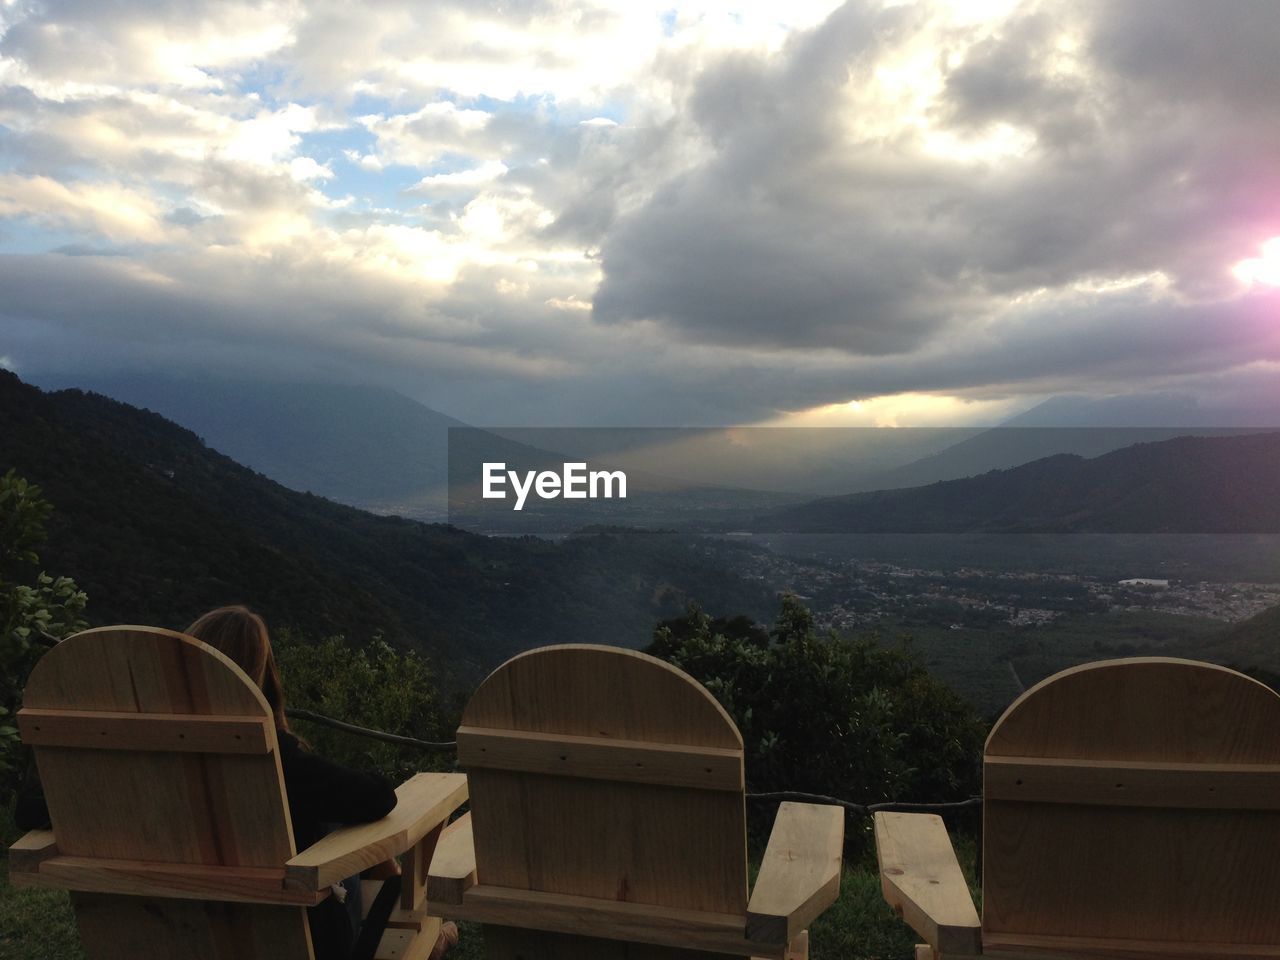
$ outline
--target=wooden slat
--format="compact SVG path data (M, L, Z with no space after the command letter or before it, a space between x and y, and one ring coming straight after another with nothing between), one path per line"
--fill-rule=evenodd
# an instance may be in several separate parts
M707 951L745 957L758 956L779 960L785 957L785 945L774 946L750 941L745 937L745 918L740 915L712 913L621 901L590 898L477 884L465 893L461 904L449 906L444 910L451 918L539 930Z
M14 886L50 887L76 891L146 897L164 897L286 905L314 905L327 897L329 890L304 890L286 884L285 872L282 868L229 867L56 856L43 861L36 872L11 873Z
M426 960L439 936L440 921L434 918L428 919L420 929L416 927L410 928L403 924L397 922L394 912L375 952L374 960Z
M982 952L981 925L942 819L936 815L879 812L874 817L875 838L884 896L891 907L942 956L956 955L969 956Z
M1078 960L1083 957L1111 960L1247 960L1255 958L1280 958L1280 945L1237 943L1233 944L1188 942L1168 940L1134 940L1082 937L989 934L984 936L983 954L1013 960Z
M625 782L634 782L727 791L744 790L743 753L740 749L667 744L611 738L492 729L463 726L457 732L459 765L464 769L482 768Z
M407 911L420 909L424 901L428 870L444 825L443 819L420 840L409 848L403 856L400 904L400 908Z
M114 750L241 754L268 754L274 745L269 716L243 717L177 714L107 712L23 708L16 714L22 741L29 746L69 747Z
M133 897L74 892L70 895L87 960L282 960L310 960L314 956L304 907Z
M466 890L476 882L476 866L471 817L469 812L444 828L429 868L427 883L427 900L429 907L436 904L460 904Z
M1070 759L998 756L986 758L984 765L984 793L988 799L1059 803L1199 809L1280 810L1280 764L1187 763Z
M39 830L26 833L8 849L8 868L11 875L17 873L33 873L37 871L41 863L57 855L59 851L52 830Z
M277 752L253 754L175 752L35 746L34 753L61 853L81 857L236 866L278 867L295 853ZM90 630L67 639L44 655L33 670L24 693L24 707L31 710L250 718L259 717L272 738L271 711L259 689L221 653L182 634L144 627L115 627Z
M397 787L397 805L388 816L371 823L348 827L331 833L287 862L286 870L289 881L304 889L319 890L407 850L443 821L467 799L468 787L465 774L421 773Z
M750 940L786 945L837 899L839 892L845 819L843 808L831 805L784 802L780 806L748 906L746 934Z
M1093 663L1057 674L1021 696L994 727L985 748L989 780L983 832L983 936L985 945L1016 939L1019 951L1070 949L1092 956L1091 943L1127 956L1147 943L1167 957L1172 951L1165 941L1183 945L1180 956L1248 956L1251 951L1236 944L1280 945L1280 857L1280 814L1240 770L1280 766L1280 700L1274 691L1239 673L1202 663L1155 657ZM997 783L1009 769L997 758L1085 761L1069 769L1071 782L1049 787L1053 795L1071 803L1001 800L1014 789ZM1142 803L1124 803L1116 794L1131 794Z

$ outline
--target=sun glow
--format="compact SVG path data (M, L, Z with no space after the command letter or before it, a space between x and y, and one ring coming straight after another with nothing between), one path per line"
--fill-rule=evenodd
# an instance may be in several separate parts
M1262 244L1260 257L1243 260L1235 265L1233 272L1236 277L1246 283L1260 283L1272 286L1280 287L1280 237L1275 237Z

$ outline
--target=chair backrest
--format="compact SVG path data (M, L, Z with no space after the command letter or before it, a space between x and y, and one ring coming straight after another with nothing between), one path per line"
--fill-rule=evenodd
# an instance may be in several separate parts
M127 626L88 630L65 640L38 661L26 686L20 722L23 739L33 746L60 858L85 858L80 867L115 860L110 885L130 893L130 877L118 862L207 866L211 898L222 876L240 876L252 882L282 869L295 852L271 711L258 687L226 656L191 637L155 628ZM198 890L189 898L83 893L72 894L85 949L90 958L208 958L212 960L309 960L313 956L303 907L267 906L201 899ZM137 872L137 891L147 892L143 874L156 874L149 866Z
M467 705L458 734L460 762L469 778L477 876L486 885L743 916L748 908L742 739L732 719L704 688L681 670L647 655L612 647L568 645L541 648L511 659L486 679Z
M992 954L1131 957L1280 957L1280 701L1275 691L1241 674L1209 664L1164 658L1138 658L1089 664L1059 673L1028 691L1009 708L988 737L984 762L983 951Z

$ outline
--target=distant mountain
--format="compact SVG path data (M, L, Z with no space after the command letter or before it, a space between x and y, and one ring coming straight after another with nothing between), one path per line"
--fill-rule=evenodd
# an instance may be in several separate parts
M294 490L305 491L362 508L442 518L447 508L447 469L448 429L467 425L390 389L370 385L124 377L77 384L134 406L153 411L195 432L211 447Z
M913 488L862 493L818 500L761 518L754 529L812 533L957 533L961 532L1040 533L1280 533L1280 432L1223 437L1186 437L1134 445L1091 459L1070 455L1050 456L1015 468Z
M138 622L180 628L208 607L242 601L261 609L273 625L294 627L315 636L341 632L357 643L377 635L427 651L445 669L469 679L518 650L549 642L601 641L637 647L647 642L656 620L678 614L691 599L711 608L766 616L774 601L761 587L728 573L722 551L745 548L659 533L603 531L555 543L529 539L485 538L448 527L374 515L288 489L210 449L193 433L149 412L81 390L43 393L0 370L0 473L11 467L42 487L56 511L41 561L48 570L73 576L88 593L93 623Z
M1139 443L1151 443L1183 436L1226 436L1280 429L1280 412L1266 407L1204 407L1191 395L1167 393L1099 397L1068 395L1054 396L992 428L979 431L956 432L956 442L913 461L851 478L842 492L850 493L909 487L974 476L993 470L1014 467L1057 454L1072 454L1090 458Z
M1104 397L1070 394L1054 396L1004 422L1004 427L1099 428L1176 428L1184 434L1217 428L1280 428L1280 414L1273 403L1253 405L1204 405L1194 395L1175 393L1144 393Z

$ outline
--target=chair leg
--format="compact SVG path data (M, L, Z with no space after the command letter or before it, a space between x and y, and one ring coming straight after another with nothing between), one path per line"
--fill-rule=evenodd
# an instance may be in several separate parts
M786 960L808 960L808 933L806 929L795 936L788 946L786 953Z
M931 946L927 944L920 944L915 947L915 960L938 960L937 956Z

